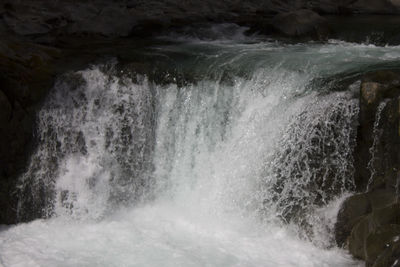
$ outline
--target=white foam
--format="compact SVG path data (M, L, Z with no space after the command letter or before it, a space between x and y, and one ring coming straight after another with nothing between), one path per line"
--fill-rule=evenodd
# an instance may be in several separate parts
M242 217L228 216L222 220L210 214L199 213L193 209L177 208L174 203L163 202L130 210L123 210L111 217L100 222L67 220L58 218L47 220L40 220L27 224L23 224L0 233L0 262L7 266L156 266L303 266L307 267L332 266L362 266L338 249L327 250L319 249L310 244L298 239L284 228L272 225L264 227Z

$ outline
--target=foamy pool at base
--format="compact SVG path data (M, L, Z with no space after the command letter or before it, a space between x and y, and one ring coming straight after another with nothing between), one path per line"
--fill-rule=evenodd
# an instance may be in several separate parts
M321 267L326 266L363 266L342 250L336 248L329 250L319 249L312 244L296 238L295 234L284 228L272 225L262 227L249 219L226 216L222 219L211 215L199 214L194 210L184 210L180 207L164 203L141 207L130 211L120 211L110 218L97 222L86 222L56 218L48 220L39 220L29 223L11 227L0 232L0 263L6 266L20 267L41 266L113 266L117 267L130 266L287 266Z

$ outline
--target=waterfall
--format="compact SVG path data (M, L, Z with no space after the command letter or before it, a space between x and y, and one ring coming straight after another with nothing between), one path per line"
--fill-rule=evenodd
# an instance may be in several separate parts
M21 180L21 192L19 210L20 218L29 213L34 207L34 212L47 216L67 214L77 217L101 218L104 214L120 205L144 198L151 181L151 155L154 142L154 107L151 89L144 80L141 85L123 85L119 79L104 75L99 68L91 70L63 75L58 81L47 102L38 114L38 150L31 160L29 168Z
M264 218L280 218L286 221L301 221L317 207L353 188L351 153L354 141L354 121L357 114L356 102L344 93L336 93L325 96L311 94L292 98L289 90L298 85L293 73L278 73L269 83L269 87L262 87L264 77L274 74L269 70L258 71L250 81L238 78L235 84L228 85L208 80L178 88L174 83L163 87L152 84L142 76L136 84L130 77L116 77L112 67L99 66L88 70L62 76L38 117L39 146L28 170L21 180L20 214L26 214L32 206L41 208L45 216L72 216L76 218L101 218L119 206L148 201L154 198L166 198L220 213L227 211L245 215L263 213Z
M112 60L94 65L86 69L61 75L37 115L37 148L25 173L20 177L18 192L20 198L18 214L22 221L38 217L44 218L0 231L0 264L12 266L19 262L25 266L322 266L354 266L360 264L334 245L332 230L341 201L354 189L352 157L357 127L358 103L350 87L337 91L316 81L361 69L365 70L377 63L390 62L397 51L389 47L380 48L333 41L327 44L286 45L273 42L251 42L247 39L228 40L243 35L229 34L222 40L206 40L183 38L178 43L157 45L147 51L149 63L161 63L166 70L144 73L137 70L138 66ZM211 31L213 38L218 27Z

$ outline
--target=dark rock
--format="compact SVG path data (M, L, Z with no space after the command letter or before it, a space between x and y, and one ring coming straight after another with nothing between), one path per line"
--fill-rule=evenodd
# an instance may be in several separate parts
M400 3L398 1L394 0L360 0L356 1L353 1L349 6L354 12L361 13L387 14L394 14L398 12L400 7Z
M301 10L279 14L274 17L272 21L272 26L279 32L284 34L288 36L297 37L308 36L313 37L319 39L324 39L329 33L329 29L324 18L320 16L316 13L310 10L301 9Z
M1 91L0 92L0 128L4 128L4 124L5 126L8 122L10 118L12 110L11 104L10 104L8 99L6 95Z
M360 219L358 223L354 226L351 232L351 234L349 238L349 242L348 247L351 254L357 258L365 260L365 254L364 250L365 240L370 231L369 226L369 216L364 216L364 217Z
M349 42L380 45L396 45L400 44L399 42L400 30L399 26L400 21L400 17L396 15L368 15L346 16L333 16L329 15L325 17L329 26L332 30L330 38L342 40Z
M146 19L148 20L143 20L139 22L136 26L132 27L132 28L129 33L130 36L143 37L147 37L151 36L156 33L159 33L166 29L170 26L168 21L164 21L157 19Z
M343 246L347 238L350 234L354 226L366 215L372 211L371 204L366 194L358 194L350 197L345 200L339 212L337 217L337 221L335 225L335 235L336 241L339 246Z
M346 241L350 235L353 229L360 221L375 210L377 215L373 215L369 220L373 222L377 220L373 218L381 216L384 218L392 219L393 215L386 214L382 215L382 213L393 210L393 205L396 200L396 194L387 190L376 190L371 192L353 195L344 201L340 209L337 217L337 221L334 228L336 241L339 246L346 246ZM378 225L385 225L385 223L381 221L376 223ZM378 230L379 226L377 226Z
M400 74L392 71L378 71L366 75L363 79L360 88L360 108L357 144L354 156L355 160L355 180L359 189L371 189L384 187L394 189L397 179L397 171L399 160L398 150L400 147L398 135L399 123L398 102L397 97L400 96Z
M27 23L24 18L22 18L12 15L7 14L3 16L3 19L7 26L11 29L16 33L21 35L40 34L48 33L51 29L44 23L39 22L37 23Z
M386 226L383 228L379 228L373 232L368 235L365 241L365 258L367 265L371 265L375 262L378 257L389 245L390 241L392 241L395 237L400 235L400 225L391 224Z
M372 265L380 254L385 250L387 243L400 234L400 204L396 203L373 211L368 215L363 217L353 228L349 239L349 249L352 255L356 257L367 261L367 264Z
M101 34L107 36L128 36L136 23L136 19L133 14L130 13L129 10L115 6L109 6L104 8L97 14L81 21L78 21L74 23L69 27L68 32L73 34L80 33L90 33Z
M316 1L311 1L310 8L311 8L320 12L330 14L379 14L395 14L399 12L400 6L398 2L394 0L342 0L338 1L322 0L318 0Z
M33 131L34 127L35 107L39 101L43 98L47 90L50 86L52 77L51 62L57 55L57 50L52 48L41 46L27 42L23 43L16 40L4 42L0 48L0 107L1 111L0 120L0 138L2 141L0 144L0 182L2 189L0 192L0 223L13 223L16 219L16 201L15 191L16 179L23 171L27 162L32 144Z
M357 145L354 153L355 163L355 180L358 190L367 192L350 198L344 204L338 216L338 230L346 229L346 231L336 231L337 240L342 242L346 237L349 228L352 228L349 240L349 250L355 257L366 260L367 266L388 266L387 263L394 264L398 245L392 244L394 239L400 235L400 204L398 204L399 194L399 172L398 167L400 163L400 130L399 126L400 116L400 107L399 103L400 91L400 75L398 71L385 70L368 73L363 77L360 87L360 107ZM362 199L364 207L368 206L369 211L365 208L360 208L360 212L354 210L354 216L345 216L351 212L345 213L346 209L351 209L347 207L353 202L360 207L357 201L351 199ZM359 218L354 225L354 221L353 217Z
M400 235L396 235L388 244L385 244L386 246L385 250L379 255L377 259L373 265L373 267L385 267L389 266L394 267L400 267Z
M385 207L391 205L396 202L397 198L396 193L393 189L393 191L385 189L378 189L380 190L376 190L366 193L368 199L371 205L372 209L373 210L380 209Z
M395 204L373 211L369 219L370 226L371 232L378 230L380 227L391 224L396 224L400 225L400 204L396 203Z

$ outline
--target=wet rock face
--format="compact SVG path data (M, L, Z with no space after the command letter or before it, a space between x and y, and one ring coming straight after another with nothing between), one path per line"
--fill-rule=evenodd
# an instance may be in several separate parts
M400 163L400 133L399 129L400 113L399 99L400 95L400 74L396 71L378 71L364 75L360 88L360 107L357 145L354 153L355 163L355 179L358 190L365 193L355 195L347 199L342 205L335 228L336 239L339 246L347 246L352 254L356 257L365 260L367 266L396 266L399 255L400 219L399 193L400 179L399 167Z
M364 188L370 190L377 188L382 188L394 189L397 183L399 159L399 103L398 98L400 94L400 74L390 71L379 71L366 75L362 82L360 90L360 113L357 146L355 153L355 163L357 171L355 176L355 180L359 189Z
M392 246L391 242L397 239L400 234L400 208L398 202L380 209L377 209L361 219L352 230L349 238L348 245L350 252L356 257L366 261L367 266L372 266L385 251Z
M399 267L400 265L400 259L399 261L400 255L400 236L396 236L390 240L386 245L386 247L382 253L380 254L375 262L372 266L375 267L384 267L388 266Z
M367 214L371 212L371 204L366 194L359 194L350 197L343 203L338 215L337 222L335 226L335 231L336 241L339 246L343 246L346 240L354 226Z
M353 229L357 225L368 215L375 211L386 207L395 203L397 198L396 196L396 192L383 189L379 189L371 192L357 194L350 197L345 200L339 212L337 217L337 221L335 225L335 235L337 244L341 247L348 246L348 239Z
M59 54L56 49L52 49L27 42L23 43L15 40L3 40L0 49L0 137L0 185L0 223L11 223L15 221L15 208L16 204L15 189L16 178L23 170L29 154L33 135L34 121L34 112L35 106L45 93L52 74L50 61Z

